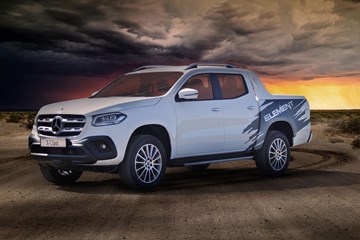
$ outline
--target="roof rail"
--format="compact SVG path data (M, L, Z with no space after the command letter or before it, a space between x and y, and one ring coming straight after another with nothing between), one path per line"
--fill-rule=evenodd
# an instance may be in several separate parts
M134 72L142 70L155 68L160 67L164 67L169 65L144 65L146 66L142 66L131 71L132 72Z
M198 63L193 63L186 67L185 70L194 69L192 68L197 68L199 66L217 66L229 68L235 68L235 66L229 64L217 63L200 62L196 62Z

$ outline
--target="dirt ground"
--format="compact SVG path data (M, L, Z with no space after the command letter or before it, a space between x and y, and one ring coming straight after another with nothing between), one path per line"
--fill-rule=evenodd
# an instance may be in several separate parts
M169 168L163 183L155 192L141 193L130 191L124 188L118 175L86 172L75 185L61 187L48 183L41 175L36 162L27 155L27 132L14 123L6 123L2 119L0 134L0 239L360 239L360 151L352 149L346 136L334 141L334 137L327 134L329 128L324 122L313 126L315 136L313 142L293 149L288 173L280 178L265 178L259 175L252 161L233 162L212 165L206 172L194 173L185 168Z

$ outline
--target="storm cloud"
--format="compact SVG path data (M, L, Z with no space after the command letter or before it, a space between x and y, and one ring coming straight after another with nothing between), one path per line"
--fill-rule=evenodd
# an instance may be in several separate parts
M37 96L32 105L25 105L13 96L25 96L31 99L31 92L38 96L48 86L59 86L58 81L63 82L63 86L71 86L71 79L85 77L104 78L104 84L109 81L108 76L114 76L146 64L167 64L184 65L197 61L206 61L225 62L256 71L260 76L271 76L279 79L304 80L327 77L360 76L360 3L356 1L325 0L299 1L268 0L236 1L201 0L197 1L182 0L115 1L98 0L79 1L23 1L0 2L0 71L2 84L4 84L0 108L37 107L51 100ZM57 96L55 88L52 93Z

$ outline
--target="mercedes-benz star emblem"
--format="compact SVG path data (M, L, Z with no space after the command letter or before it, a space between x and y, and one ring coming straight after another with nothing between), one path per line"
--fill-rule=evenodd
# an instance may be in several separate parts
M60 134L63 127L63 122L61 116L56 116L51 123L52 132L56 135L59 135Z

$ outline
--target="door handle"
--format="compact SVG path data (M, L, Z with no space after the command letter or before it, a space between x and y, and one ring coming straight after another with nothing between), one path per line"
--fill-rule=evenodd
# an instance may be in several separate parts
M221 110L221 108L215 107L211 109L211 111L216 112L220 112Z
M256 109L256 106L247 106L248 111L249 110L253 110Z

